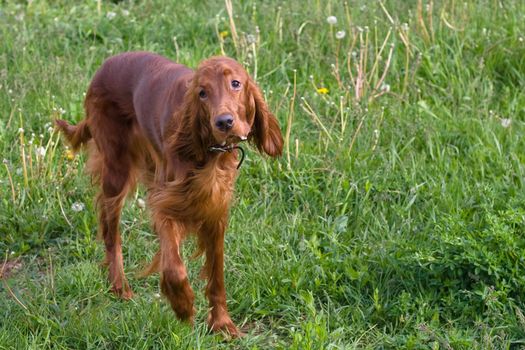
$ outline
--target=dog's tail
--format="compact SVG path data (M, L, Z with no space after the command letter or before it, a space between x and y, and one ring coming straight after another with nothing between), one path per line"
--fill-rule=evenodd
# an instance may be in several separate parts
M161 255L160 254L160 250L159 250L154 257L151 263L142 270L137 273L137 277L139 278L143 278L148 276L154 273L156 273L160 271L160 259Z
M90 130L85 120L76 125L72 125L65 121L66 120L56 119L55 123L58 129L63 132L67 140L70 144L72 148L75 152L84 144L92 138Z

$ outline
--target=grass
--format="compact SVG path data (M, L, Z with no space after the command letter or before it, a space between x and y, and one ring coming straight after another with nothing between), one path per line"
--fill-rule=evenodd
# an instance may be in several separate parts
M166 348L299 349L516 349L525 346L525 137L525 3L519 0L497 1L347 1L236 2L229 13L226 4L168 0L106 2L33 1L26 3L3 0L0 11L0 148L4 161L0 168L0 252L3 275L0 293L0 349ZM138 204L143 191L129 199L122 220L126 270L137 297L125 303L110 295L105 271L99 266L104 251L96 238L96 218L92 199L95 191L83 171L84 155L72 159L49 123L58 115L75 122L83 118L82 103L87 84L102 60L114 53L137 49L155 51L193 67L208 56L225 53L244 63L266 94L270 106L279 119L287 142L283 158L275 162L262 158L252 148L241 171L226 244L226 280L230 310L235 321L249 329L248 336L229 342L205 332L206 303L197 274L202 261L186 260L197 297L197 319L194 329L179 323L159 293L158 276L138 280L134 275L153 255L157 246L146 212ZM335 14L338 23L329 26L326 18ZM183 251L187 258L192 252L191 242ZM344 38L336 40L336 33L345 30Z

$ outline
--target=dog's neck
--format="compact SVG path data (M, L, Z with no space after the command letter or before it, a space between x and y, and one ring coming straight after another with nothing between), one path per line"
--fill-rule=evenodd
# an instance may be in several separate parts
M239 169L244 159L244 150L236 145L234 146L230 146L226 149L221 149L220 151L210 150L203 161L184 159L176 155L174 155L167 161L165 171L165 181L182 181L193 173L205 169L211 169L215 168L223 170L230 168ZM240 160L239 161L237 155L237 150L240 150L241 154Z

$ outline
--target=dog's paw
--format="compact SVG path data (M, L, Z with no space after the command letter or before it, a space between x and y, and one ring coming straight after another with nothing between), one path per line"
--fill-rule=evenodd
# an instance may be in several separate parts
M231 319L228 315L223 315L219 317L213 317L209 314L208 320L208 324L209 328L212 332L219 333L223 333L233 338L239 338L245 335L238 327L237 328Z
M124 300L129 300L133 298L133 293L129 285L130 284L125 283L125 284L121 286L117 286L113 285L112 289L111 289L114 294L118 297Z

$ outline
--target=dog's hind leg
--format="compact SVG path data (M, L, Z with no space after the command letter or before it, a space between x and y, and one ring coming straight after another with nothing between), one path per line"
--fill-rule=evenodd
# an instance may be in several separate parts
M122 208L127 191L126 187L127 179L122 173L108 172L101 180L102 190L98 196L99 216L99 226L106 250L106 254L105 263L107 264L109 272L109 279L112 286L112 291L117 295L125 299L130 299L133 295L124 273L121 240L121 236L119 230L119 224Z
M133 171L133 159L130 149L132 126L123 116L119 115L119 111L110 104L105 104L102 109L89 106L87 110L94 122L91 130L96 147L90 152L89 171L99 179L101 190L98 195L97 200L99 212L99 230L105 244L106 255L105 262L108 266L110 283L115 294L125 299L130 299L133 295L124 273L121 240L119 229L119 223L125 198L128 192L133 189L136 180Z

